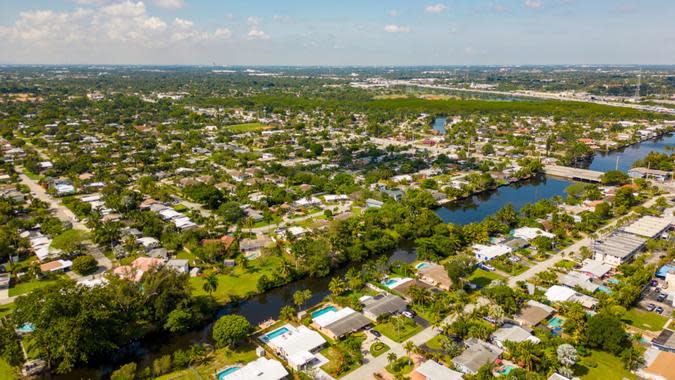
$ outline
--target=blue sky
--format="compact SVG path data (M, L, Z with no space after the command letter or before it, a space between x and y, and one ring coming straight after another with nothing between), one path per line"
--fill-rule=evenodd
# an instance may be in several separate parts
M612 1L608 0L457 0L440 1L386 0L336 1L312 0L144 0L0 0L0 63L65 63L273 65L401 65L610 63L675 64L675 0Z

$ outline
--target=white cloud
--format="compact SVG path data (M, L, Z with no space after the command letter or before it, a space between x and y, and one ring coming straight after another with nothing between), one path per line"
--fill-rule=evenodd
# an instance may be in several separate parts
M392 17L398 17L400 15L400 11L396 9L393 9L388 12L388 14Z
M184 7L186 3L182 0L153 0L153 2L156 6L167 9L179 9Z
M143 48L159 48L171 46L177 42L184 41L188 42L207 41L213 38L221 39L227 35L226 28L217 29L214 33L210 33L195 25L194 21L178 18L170 23L149 14L143 1L134 2L130 0L113 3L109 3L104 0L79 0L79 2L95 5L95 7L77 8L70 12L58 12L51 10L38 10L21 12L18 19L11 25L0 27L0 46L11 45L19 48L34 45L46 48L67 56L69 51L93 52L120 46L126 49Z
M261 30L260 26L261 18L252 16L247 18L247 22L249 27L249 31L246 36L250 39L265 39L265 40L270 38L270 36L266 34L263 30Z
M524 4L527 8L534 9L539 9L543 6L542 5L541 1L537 0L525 0L524 3Z
M443 4L442 3L439 3L435 4L429 5L425 7L425 12L430 13L438 14L443 12L447 7Z
M217 28L213 35L215 37L213 38L222 39L228 39L230 38L232 33L231 32L228 28Z
M406 33L410 31L410 28L406 26L403 26L395 24L389 24L384 27L384 31L388 33Z

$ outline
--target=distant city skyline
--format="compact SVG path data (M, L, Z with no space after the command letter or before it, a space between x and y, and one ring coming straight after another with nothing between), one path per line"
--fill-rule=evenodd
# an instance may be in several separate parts
M207 0L26 0L18 1L0 0L0 64L42 64L259 65L387 66L430 65L624 64L675 64L675 2L666 0L622 1L541 0L353 1L325 2L321 1Z

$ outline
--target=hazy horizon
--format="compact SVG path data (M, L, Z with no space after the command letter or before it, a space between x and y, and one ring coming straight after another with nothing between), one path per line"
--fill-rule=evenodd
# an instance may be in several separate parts
M614 65L669 65L675 62L675 3L664 0L634 1L601 0L590 2L576 0L410 1L365 2L349 0L338 3L317 3L305 0L271 2L260 0L223 2L212 0L54 0L28 0L20 2L1 0L0 8L0 64L162 65L285 66L415 66Z

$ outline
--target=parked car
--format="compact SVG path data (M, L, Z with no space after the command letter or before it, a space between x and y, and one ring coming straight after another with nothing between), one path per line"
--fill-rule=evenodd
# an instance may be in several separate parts
M656 280L651 280L650 282L650 286L654 287L658 286L658 281Z
M646 310L651 312L652 311L657 307L652 303L651 303L647 305Z
M411 319L415 317L416 315L417 314L413 311L409 310L406 310L401 313L404 317L411 318Z
M665 301L666 297L667 299L667 294L663 293L662 293L657 296L657 301L661 302Z
M377 338L381 337L381 333L379 331L372 329L368 331L373 335L373 336Z
M663 308L659 306L660 307L657 307L653 310L658 314L662 314L664 310Z
M489 264L481 263L477 265L479 268L488 271L495 271L495 268Z

